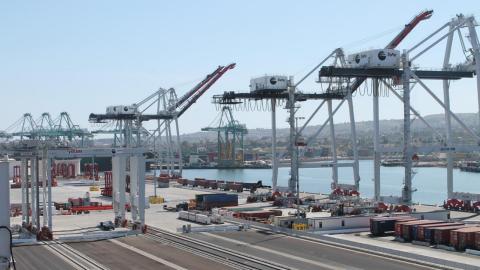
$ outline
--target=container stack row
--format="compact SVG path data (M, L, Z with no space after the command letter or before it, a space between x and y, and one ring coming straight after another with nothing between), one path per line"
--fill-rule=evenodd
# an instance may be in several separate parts
M210 180L202 178L196 178L193 180L186 179L182 178L178 179L177 178L177 183L183 185L183 186L200 187L207 189L211 189L215 190L217 189L227 191L243 192L244 189L247 189L243 186L249 186L252 184L250 183L244 183L231 181L215 180Z
M438 220L419 220L406 216L396 217L378 217L370 219L370 231L373 236L382 236L394 232L395 238L400 241L407 242L415 241L424 243L429 246L449 246L459 251L464 251L468 249L480 250L480 226L469 225L458 222L450 222Z
M179 220L180 219L189 221L202 224L204 225L208 225L214 223L219 224L223 223L223 220L221 215L215 214L210 215L210 214L204 212L198 211L180 211L178 215Z

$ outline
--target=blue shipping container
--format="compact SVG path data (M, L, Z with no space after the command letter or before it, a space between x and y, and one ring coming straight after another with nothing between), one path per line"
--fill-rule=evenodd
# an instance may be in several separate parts
M238 196L239 195L235 194L215 193L217 194L202 194L196 195L196 199L197 209L202 210L209 210L216 207L237 206L238 204Z

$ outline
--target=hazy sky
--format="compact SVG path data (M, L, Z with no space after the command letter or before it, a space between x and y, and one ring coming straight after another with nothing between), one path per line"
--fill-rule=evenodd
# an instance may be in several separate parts
M198 131L212 121L218 112L211 103L211 96L226 91L248 90L249 81L252 77L265 74L277 74L294 75L299 78L337 47L343 47L347 53L371 48L384 47L412 17L427 8L435 11L431 19L421 23L399 47L406 50L459 13L480 15L479 0L464 1L277 1L85 1L3 1L0 5L0 84L3 115L0 119L0 130L6 128L26 112L32 113L36 119L44 111L56 115L66 110L81 127L92 128L88 121L88 115L92 112L103 113L108 105L136 103L160 87L175 87L181 95L218 66L235 62L238 66L219 80L180 120L182 133ZM477 112L477 99L475 79L468 79L461 82L452 82L452 109L457 112ZM250 128L270 127L270 114L265 112L237 112L234 116ZM419 88L412 92L412 104L423 114L440 113L442 109ZM401 118L403 114L401 103L391 95L381 99L381 119ZM444 42L439 48L419 59L415 64L427 68L439 68L442 64ZM357 97L355 101L356 118L360 121L372 119L371 97ZM320 90L313 76L299 88L305 92ZM300 115L307 116L319 101L312 101L303 105ZM462 53L456 41L453 63L462 61ZM286 113L282 110L278 118L278 127L286 127ZM335 119L338 123L347 121L347 110L342 110ZM436 93L443 97L439 84L432 83ZM324 111L313 123L323 123Z

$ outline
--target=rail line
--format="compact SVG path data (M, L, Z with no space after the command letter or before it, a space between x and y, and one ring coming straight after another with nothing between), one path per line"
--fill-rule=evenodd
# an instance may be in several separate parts
M110 270L98 262L68 245L62 242L58 241L51 241L49 242L43 242L47 250L48 250L62 259L76 269L83 270Z
M228 266L235 269L239 269L254 270L258 269L273 270L279 270L294 269L296 268L291 268L266 260L262 258L249 255L223 247L218 246L203 241L172 233L159 229L160 228L149 227L149 232L144 237L157 241L194 254Z

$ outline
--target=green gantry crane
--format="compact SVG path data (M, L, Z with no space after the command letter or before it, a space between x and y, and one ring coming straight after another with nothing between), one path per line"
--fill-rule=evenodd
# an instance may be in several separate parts
M233 118L232 110L227 106L223 106L219 115L212 123L217 119L219 119L216 124L200 129L203 131L213 131L217 132L218 143L217 141L218 149L218 167L223 168L229 168L240 167L244 165L244 136L248 131L245 124L241 124Z

